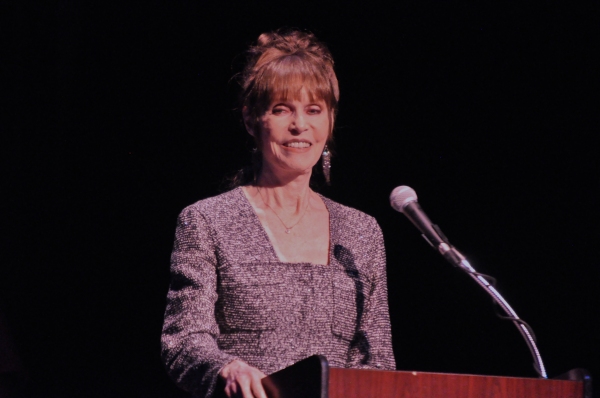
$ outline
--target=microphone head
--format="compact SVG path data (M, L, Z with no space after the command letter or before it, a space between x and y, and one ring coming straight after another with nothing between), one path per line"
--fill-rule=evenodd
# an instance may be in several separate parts
M408 203L417 201L417 197L416 193L413 189L408 186L400 186L395 188L392 192L390 196L390 202L392 207L397 211L403 213L404 208Z

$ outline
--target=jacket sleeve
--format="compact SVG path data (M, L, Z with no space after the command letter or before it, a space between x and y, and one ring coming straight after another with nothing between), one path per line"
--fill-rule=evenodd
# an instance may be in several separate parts
M361 368L395 370L396 366L392 346L390 318L389 316L385 250L383 236L379 226L373 218L374 223L369 254L369 261L371 269L371 285L366 304L365 313L359 326L362 337L363 343L368 345L362 351L368 354L362 356L360 363L355 365L356 368Z
M219 328L215 319L215 304L217 300L217 258L216 249L210 229L202 215L195 206L190 206L182 211L178 219L174 246L171 258L171 277L161 341L161 355L169 375L180 388L193 393L197 396L208 397L214 393L219 371L227 364L236 358L219 350L216 340L219 334Z

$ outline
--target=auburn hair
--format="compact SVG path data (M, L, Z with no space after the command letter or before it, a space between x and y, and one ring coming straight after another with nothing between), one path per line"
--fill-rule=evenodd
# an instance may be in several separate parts
M330 116L330 140L339 98L339 90L338 81L333 68L334 63L331 54L324 43L320 42L312 33L295 30L279 30L274 32L264 33L259 36L257 43L249 48L247 63L241 75L241 81L242 91L240 100L246 124L253 134L260 133L257 129L258 122L273 101L278 100L299 100L304 87L311 101L322 100L326 103Z
M329 120L329 128L328 143L331 144L333 137L333 128L339 100L339 85L334 69L334 62L330 52L325 44L317 39L314 34L294 29L279 29L279 30L259 35L257 42L248 49L245 67L238 77L241 88L240 105L246 127L256 140L260 140L260 120L273 101L300 100L303 88L311 101L323 100L328 108ZM256 180L262 166L262 154L258 151L253 152L252 167L247 167L239 171L231 180L231 187L248 184ZM313 175L322 174L319 161L313 169Z

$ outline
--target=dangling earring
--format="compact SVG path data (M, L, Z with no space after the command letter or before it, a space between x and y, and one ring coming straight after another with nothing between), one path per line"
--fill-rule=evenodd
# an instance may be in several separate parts
M330 185L330 180L331 158L331 154L326 144L325 146L322 155L322 162L323 172L325 179L327 185Z

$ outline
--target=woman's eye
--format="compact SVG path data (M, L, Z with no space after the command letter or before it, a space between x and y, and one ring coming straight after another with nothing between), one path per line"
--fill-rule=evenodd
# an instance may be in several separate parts
M307 112L308 112L308 114L316 115L321 113L321 109L317 107L312 107L314 108L309 108Z
M275 115L283 114L286 110L284 107L276 107L275 109L274 107L271 113Z

